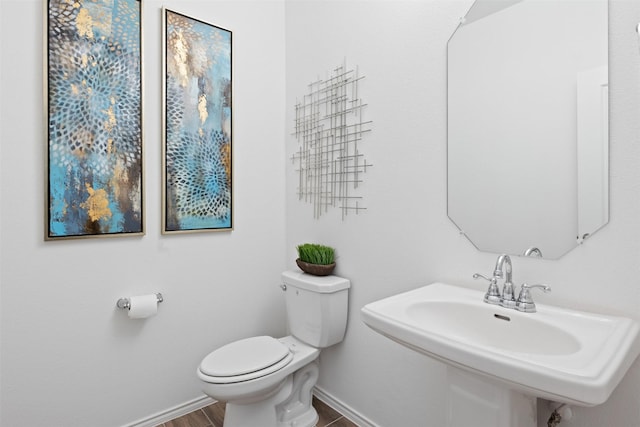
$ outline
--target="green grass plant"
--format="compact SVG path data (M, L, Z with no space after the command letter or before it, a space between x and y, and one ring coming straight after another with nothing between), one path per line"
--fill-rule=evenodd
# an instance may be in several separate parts
M334 263L335 259L335 252L333 248L326 246L317 244L305 243L297 246L297 249L300 260L308 263L322 265L328 265Z

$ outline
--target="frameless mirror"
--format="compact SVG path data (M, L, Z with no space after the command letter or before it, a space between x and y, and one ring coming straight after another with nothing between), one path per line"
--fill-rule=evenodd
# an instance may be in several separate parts
M527 251L551 259L559 258L608 222L608 0L476 0L448 42L448 216L477 248L483 251L523 256Z

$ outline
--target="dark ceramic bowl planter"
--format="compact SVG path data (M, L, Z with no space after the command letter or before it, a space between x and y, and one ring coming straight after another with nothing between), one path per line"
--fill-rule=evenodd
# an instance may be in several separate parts
M297 246L298 256L296 263L300 269L306 273L318 276L326 276L332 274L335 267L335 252L332 247L316 244L306 243L301 245Z
M300 258L296 259L296 263L301 270L306 273L317 276L324 276L331 275L336 265L335 262L326 265L316 264L305 262L304 262Z

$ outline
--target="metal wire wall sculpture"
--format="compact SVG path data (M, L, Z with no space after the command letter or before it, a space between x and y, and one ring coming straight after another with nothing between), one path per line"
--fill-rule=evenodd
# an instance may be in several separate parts
M320 79L309 84L309 92L295 105L295 129L294 134L299 144L299 149L292 157L292 162L298 166L299 181L297 192L299 200L313 204L316 219L331 208L340 208L343 221L350 211L357 214L367 208L363 206L363 197L357 194L359 186L363 181L363 176L372 164L368 163L360 149L363 136L371 130L371 121L363 121L363 111L366 106L359 97L358 84L365 77L359 75L357 68L348 70L345 64L336 68L326 80Z

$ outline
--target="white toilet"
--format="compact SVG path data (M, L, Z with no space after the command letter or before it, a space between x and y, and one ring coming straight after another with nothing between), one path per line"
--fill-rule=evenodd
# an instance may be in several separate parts
M282 288L285 292L288 327L291 335L277 339L266 336L261 336L244 339L228 344L212 352L203 359L197 371L204 393L218 401L227 402L223 427L313 427L319 418L311 403L313 389L318 377L317 359L321 349L341 342L344 337L347 321L349 280L334 276L317 277L300 272L287 271L282 274Z

